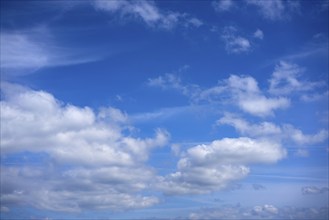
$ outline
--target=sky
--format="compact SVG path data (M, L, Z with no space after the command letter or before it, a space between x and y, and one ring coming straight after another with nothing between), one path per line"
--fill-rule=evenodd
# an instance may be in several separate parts
M282 0L147 1L143 0L19 1L1 0L1 143L1 219L247 219L328 219L328 158L329 154L328 133L328 15L329 2L325 0L302 1Z

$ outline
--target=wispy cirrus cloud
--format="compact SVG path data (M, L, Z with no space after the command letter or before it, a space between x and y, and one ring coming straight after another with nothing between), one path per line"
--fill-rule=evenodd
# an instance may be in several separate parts
M131 16L139 19L149 26L154 27L159 27L165 29L171 29L176 26L180 25L186 27L198 27L204 24L202 21L185 13L174 12L170 11L164 11L160 9L156 6L155 2L142 0L138 1L129 1L125 0L119 1L115 1L97 0L91 2L95 9L105 11L111 13L117 13L124 17L127 17Z
M96 61L101 58L97 56L83 55L83 52L72 48L60 46L54 39L50 32L47 28L36 28L29 31L19 31L11 32L5 31L1 33L1 71L4 76L20 75L24 75L32 73L42 68L49 67L72 65Z
M235 2L232 0L217 0L219 1L214 1L213 0L212 5L216 11L220 12L227 11L231 10L235 5Z
M266 19L274 21L277 20L281 20L289 18L291 14L296 13L300 10L300 5L298 1L293 1L273 0L269 1L255 0L248 0L245 2L249 5L250 5L254 6L258 8L260 14Z
M260 15L265 19L273 21L277 21L289 19L292 15L300 13L300 2L291 0L286 1L284 0L268 0L270 1L256 0L235 1L229 0L219 0L213 2L212 5L215 11L221 13L230 11L234 8L239 8L240 5L252 7L255 7ZM326 7L321 7L324 8Z
M275 94L289 94L293 92L308 91L312 90L316 87L322 86L325 84L322 82L312 82L300 79L302 74L304 71L304 69L295 64L283 61L279 61L281 62L279 64L275 66L275 69L269 81L270 85L269 88L269 92Z

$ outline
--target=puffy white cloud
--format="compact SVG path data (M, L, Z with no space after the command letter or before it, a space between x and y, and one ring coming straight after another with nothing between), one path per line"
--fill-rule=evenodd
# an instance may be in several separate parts
M1 152L3 156L19 153L29 152L33 154L44 153L49 157L44 168L28 166L18 167L2 167L1 177L1 185L8 190L2 191L1 200L4 205L11 203L25 203L37 207L51 210L68 211L78 211L82 209L115 209L138 208L149 206L158 202L157 198L150 196L143 196L141 191L148 187L155 175L151 168L146 167L144 163L148 158L150 152L153 148L166 145L170 135L164 130L157 130L154 138L137 138L124 131L130 128L127 122L127 116L118 109L110 108L103 108L98 113L87 107L80 107L62 103L50 94L44 91L36 91L23 87L7 83L1 83L2 100L0 104L1 112Z
M172 11L165 12L160 10L153 1L147 1L143 0L137 1L129 1L125 0L117 1L95 0L97 1L92 1L92 5L98 10L106 11L112 13L119 13L123 16L132 16L136 17L140 19L148 25L154 27L160 27L166 29L170 29L177 25L181 25L187 27L191 26L198 27L204 23L202 21L196 18L192 17L185 13L171 12Z
M228 53L233 53L237 54L250 51L251 48L251 44L249 40L245 38L238 35L237 34L237 30L235 27L231 26L226 26L228 27L225 27L222 33L221 37L223 40L225 44L225 48Z
M278 126L270 122L265 121L257 124L252 124L245 120L237 116L232 114L226 113L222 118L217 121L218 124L226 124L232 126L240 133L244 135L248 135L252 137L264 137L273 139L286 140L292 141L300 145L306 145L320 143L324 141L328 138L328 130L320 130L318 133L311 135L304 134L301 130L295 128L291 125L287 124L283 124L282 126Z
M216 11L220 12L224 11L228 11L232 8L233 8L235 4L234 1L230 0L220 0L212 2L212 5Z
M258 0L246 0L247 4L257 6L261 15L265 18L271 20L280 20L288 18L292 13L297 12L298 12L299 8L300 7L299 2L295 1L272 0L268 1Z
M273 114L273 110L278 109L286 108L290 105L290 101L286 98L282 97L269 98L262 94L255 79L249 76L240 76L232 75L227 80L228 89L232 93L233 97L236 101L236 104L244 111L257 116L265 116Z
M269 163L273 163L285 157L286 151L277 143L264 140L259 140L242 137L240 138L225 138L220 140L216 140L209 144L198 145L189 149L185 152L181 154L182 156L177 165L177 172L158 178L159 183L157 187L168 194L196 194L205 193L225 188L231 182L245 177L249 172L248 164L261 163L265 164Z

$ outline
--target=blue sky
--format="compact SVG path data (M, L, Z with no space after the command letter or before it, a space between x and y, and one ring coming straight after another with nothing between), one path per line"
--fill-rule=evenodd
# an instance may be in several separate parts
M156 218L175 219L328 219L328 12L329 2L325 0L305 1L257 0L223 1L116 1L86 0L82 1L1 1L1 219L139 219Z

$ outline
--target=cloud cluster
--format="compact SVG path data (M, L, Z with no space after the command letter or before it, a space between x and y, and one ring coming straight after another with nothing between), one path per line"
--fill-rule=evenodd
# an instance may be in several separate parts
M221 37L225 44L225 48L228 53L238 54L241 53L250 51L251 47L251 43L250 42L247 38L240 36L237 34L237 30L235 27L231 26L226 26L228 27L225 27L222 33Z
M269 81L270 85L269 88L269 92L273 94L289 94L293 92L308 91L312 90L317 87L318 87L324 84L320 82L311 82L304 80L304 81L300 79L304 69L295 64L283 61L279 61L281 62L279 64L275 66L275 69L270 80Z
M132 136L129 131L130 127L126 123L126 115L117 109L109 108L102 109L97 113L87 107L80 107L68 104L65 105L48 93L43 91L36 91L23 87L3 82L1 89L3 99L1 101L1 150L2 156L6 156L26 152L32 152L32 161L35 153L45 153L49 158L39 166L4 166L1 170L1 183L2 187L1 198L2 204L26 204L40 208L61 211L78 211L85 208L98 209L115 209L138 208L146 207L157 203L158 199L152 196L144 196L142 191L148 187L155 175L153 170L144 164L152 149L166 145L170 136L166 131L157 130L154 138L140 138Z
M216 140L209 144L204 144L193 147L182 153L182 155L177 165L177 172L170 174L165 177L159 177L159 183L158 187L167 194L197 194L206 193L224 188L231 182L245 177L249 172L248 164L263 164L274 163L286 156L286 151L277 143L264 140L252 139L244 137L240 138L225 138L220 140Z
M216 103L221 105L230 104L235 105L245 112L255 116L264 117L274 115L274 110L284 109L289 107L291 103L291 98L295 98L295 95L299 95L300 99L307 102L320 100L327 97L328 91L323 92L323 94L314 93L315 89L326 88L325 82L318 82L301 80L303 69L295 64L283 61L281 61L276 66L269 80L269 87L265 90L261 90L256 79L251 76L245 75L232 75L226 79L220 80L217 85L203 89L200 85L188 83L184 83L177 74L171 73L148 79L148 85L154 87L159 87L165 90L173 89L188 97L192 103ZM294 132L296 140L300 136L298 132Z
M273 0L269 1L255 0L246 0L247 4L254 6L258 8L259 12L265 19L272 20L280 20L284 19L289 18L290 15L299 11L300 6L298 1L293 1Z
M244 76L232 75L228 78L219 82L218 85L204 89L198 85L192 84L183 84L178 76L171 74L166 74L166 75L151 79L149 79L148 84L149 86L158 87L165 89L174 89L189 97L192 102L197 103L206 101L212 103L223 103L221 104L230 103L236 105L243 111L253 115L262 117L272 115L274 110L287 108L290 104L290 100L288 98L279 96L271 97L266 96L260 89L256 80L250 76Z
M143 0L137 1L130 1L124 0L118 1L96 0L97 1L92 1L92 5L98 10L102 10L111 13L118 13L122 16L127 17L131 16L140 19L149 26L154 27L160 27L166 29L170 29L178 25L181 25L187 27L200 27L203 23L202 21L185 13L173 12L170 11L166 12L163 11L158 8L153 1L147 1Z
M255 7L260 15L265 19L273 21L283 20L288 19L294 14L298 13L300 10L300 5L298 1L288 0L289 1L281 0L272 0L268 1L260 0L247 0L243 1L223 0L217 0L212 3L214 10L220 13L226 12L236 8L239 8L239 4L243 4L247 6Z
M328 130L322 130L315 134L311 135L304 134L302 131L289 124L285 124L281 126L278 126L273 123L265 121L261 122L257 124L252 124L242 118L230 113L226 113L226 114L216 122L221 125L226 124L234 127L237 131L243 135L247 135L253 137L263 137L280 140L288 140L293 142L299 145L308 145L320 143L324 141L328 138Z

